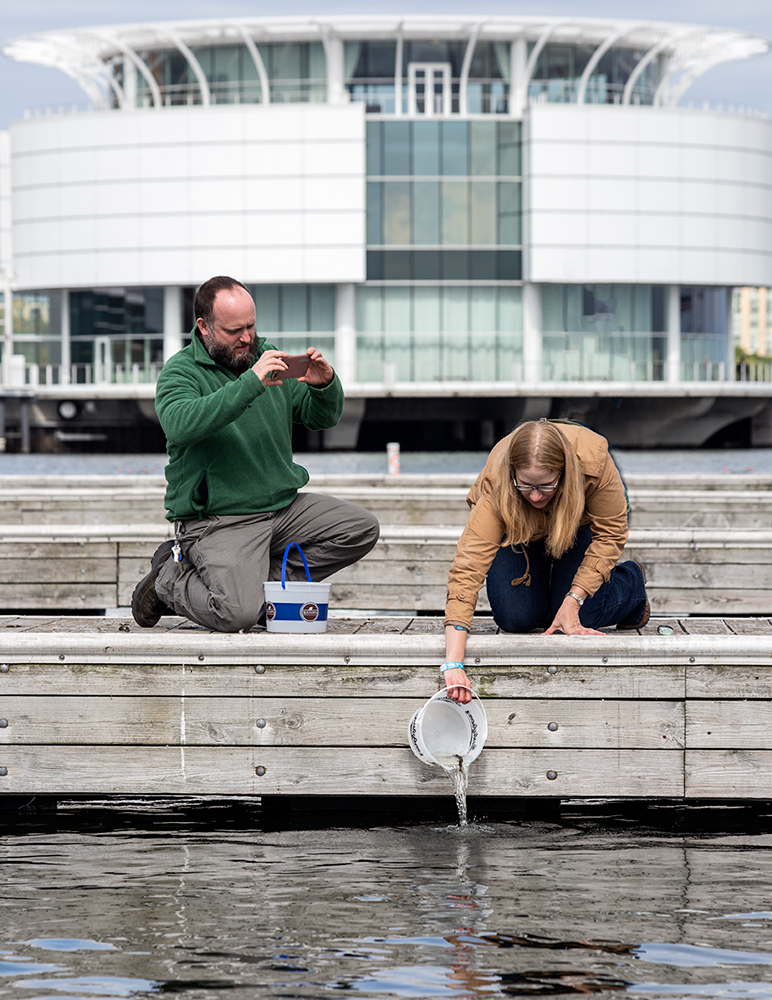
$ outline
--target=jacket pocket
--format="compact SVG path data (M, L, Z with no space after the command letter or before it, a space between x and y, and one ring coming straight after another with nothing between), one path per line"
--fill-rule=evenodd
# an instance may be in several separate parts
M191 496L191 508L197 512L200 516L206 512L208 506L209 498L207 471L205 470L194 485Z

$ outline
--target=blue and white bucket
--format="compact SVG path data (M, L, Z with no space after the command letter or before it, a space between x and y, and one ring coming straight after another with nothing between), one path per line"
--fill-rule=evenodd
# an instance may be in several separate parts
M487 735L487 717L481 701L473 691L470 703L461 704L448 696L447 689L439 691L414 713L408 727L409 744L414 754L424 763L443 766L446 770L456 766L460 760L466 765L476 759L482 751Z
M293 542L285 548L282 566L282 576L281 581L264 582L266 609L266 627L269 632L294 633L318 633L326 631L328 615L330 584L311 582L311 577L305 557L300 546ZM293 546L299 550L306 573L307 581L294 582L286 580L286 567L289 551Z

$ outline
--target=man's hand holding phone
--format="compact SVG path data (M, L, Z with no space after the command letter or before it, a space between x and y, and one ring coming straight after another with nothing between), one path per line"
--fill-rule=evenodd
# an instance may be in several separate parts
M305 354L290 355L286 352L271 350L265 352L253 366L253 370L266 386L280 384L285 380L294 379L318 387L329 385L334 376L333 369L316 348L309 348Z

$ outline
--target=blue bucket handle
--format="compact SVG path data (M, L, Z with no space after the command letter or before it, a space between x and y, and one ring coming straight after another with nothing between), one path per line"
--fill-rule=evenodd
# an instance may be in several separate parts
M298 549L306 572L307 582L311 583L311 577L305 556L300 546L296 542L291 542L286 546L283 558L282 569L282 576L281 580L283 589L286 589L286 568L289 551L293 546Z

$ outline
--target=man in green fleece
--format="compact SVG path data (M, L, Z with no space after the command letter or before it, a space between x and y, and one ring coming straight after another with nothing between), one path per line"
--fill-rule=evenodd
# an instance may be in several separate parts
M132 600L132 614L139 625L152 628L163 613L177 613L211 630L229 632L247 630L260 621L264 605L263 581L280 579L284 548L293 541L302 549L315 582L362 558L376 543L380 529L375 516L362 508L330 496L297 491L309 481L308 472L292 460L291 433L294 422L316 431L335 426L343 414L344 389L333 369L317 349L309 347L307 374L296 379L282 378L288 355L255 335L255 303L246 287L231 277L217 276L204 283L196 292L192 343L172 357L163 368L157 383L156 410L168 442L166 517L175 524L175 539L164 542L153 556L150 571L136 587ZM287 562L287 579L307 579L300 555L293 546Z

